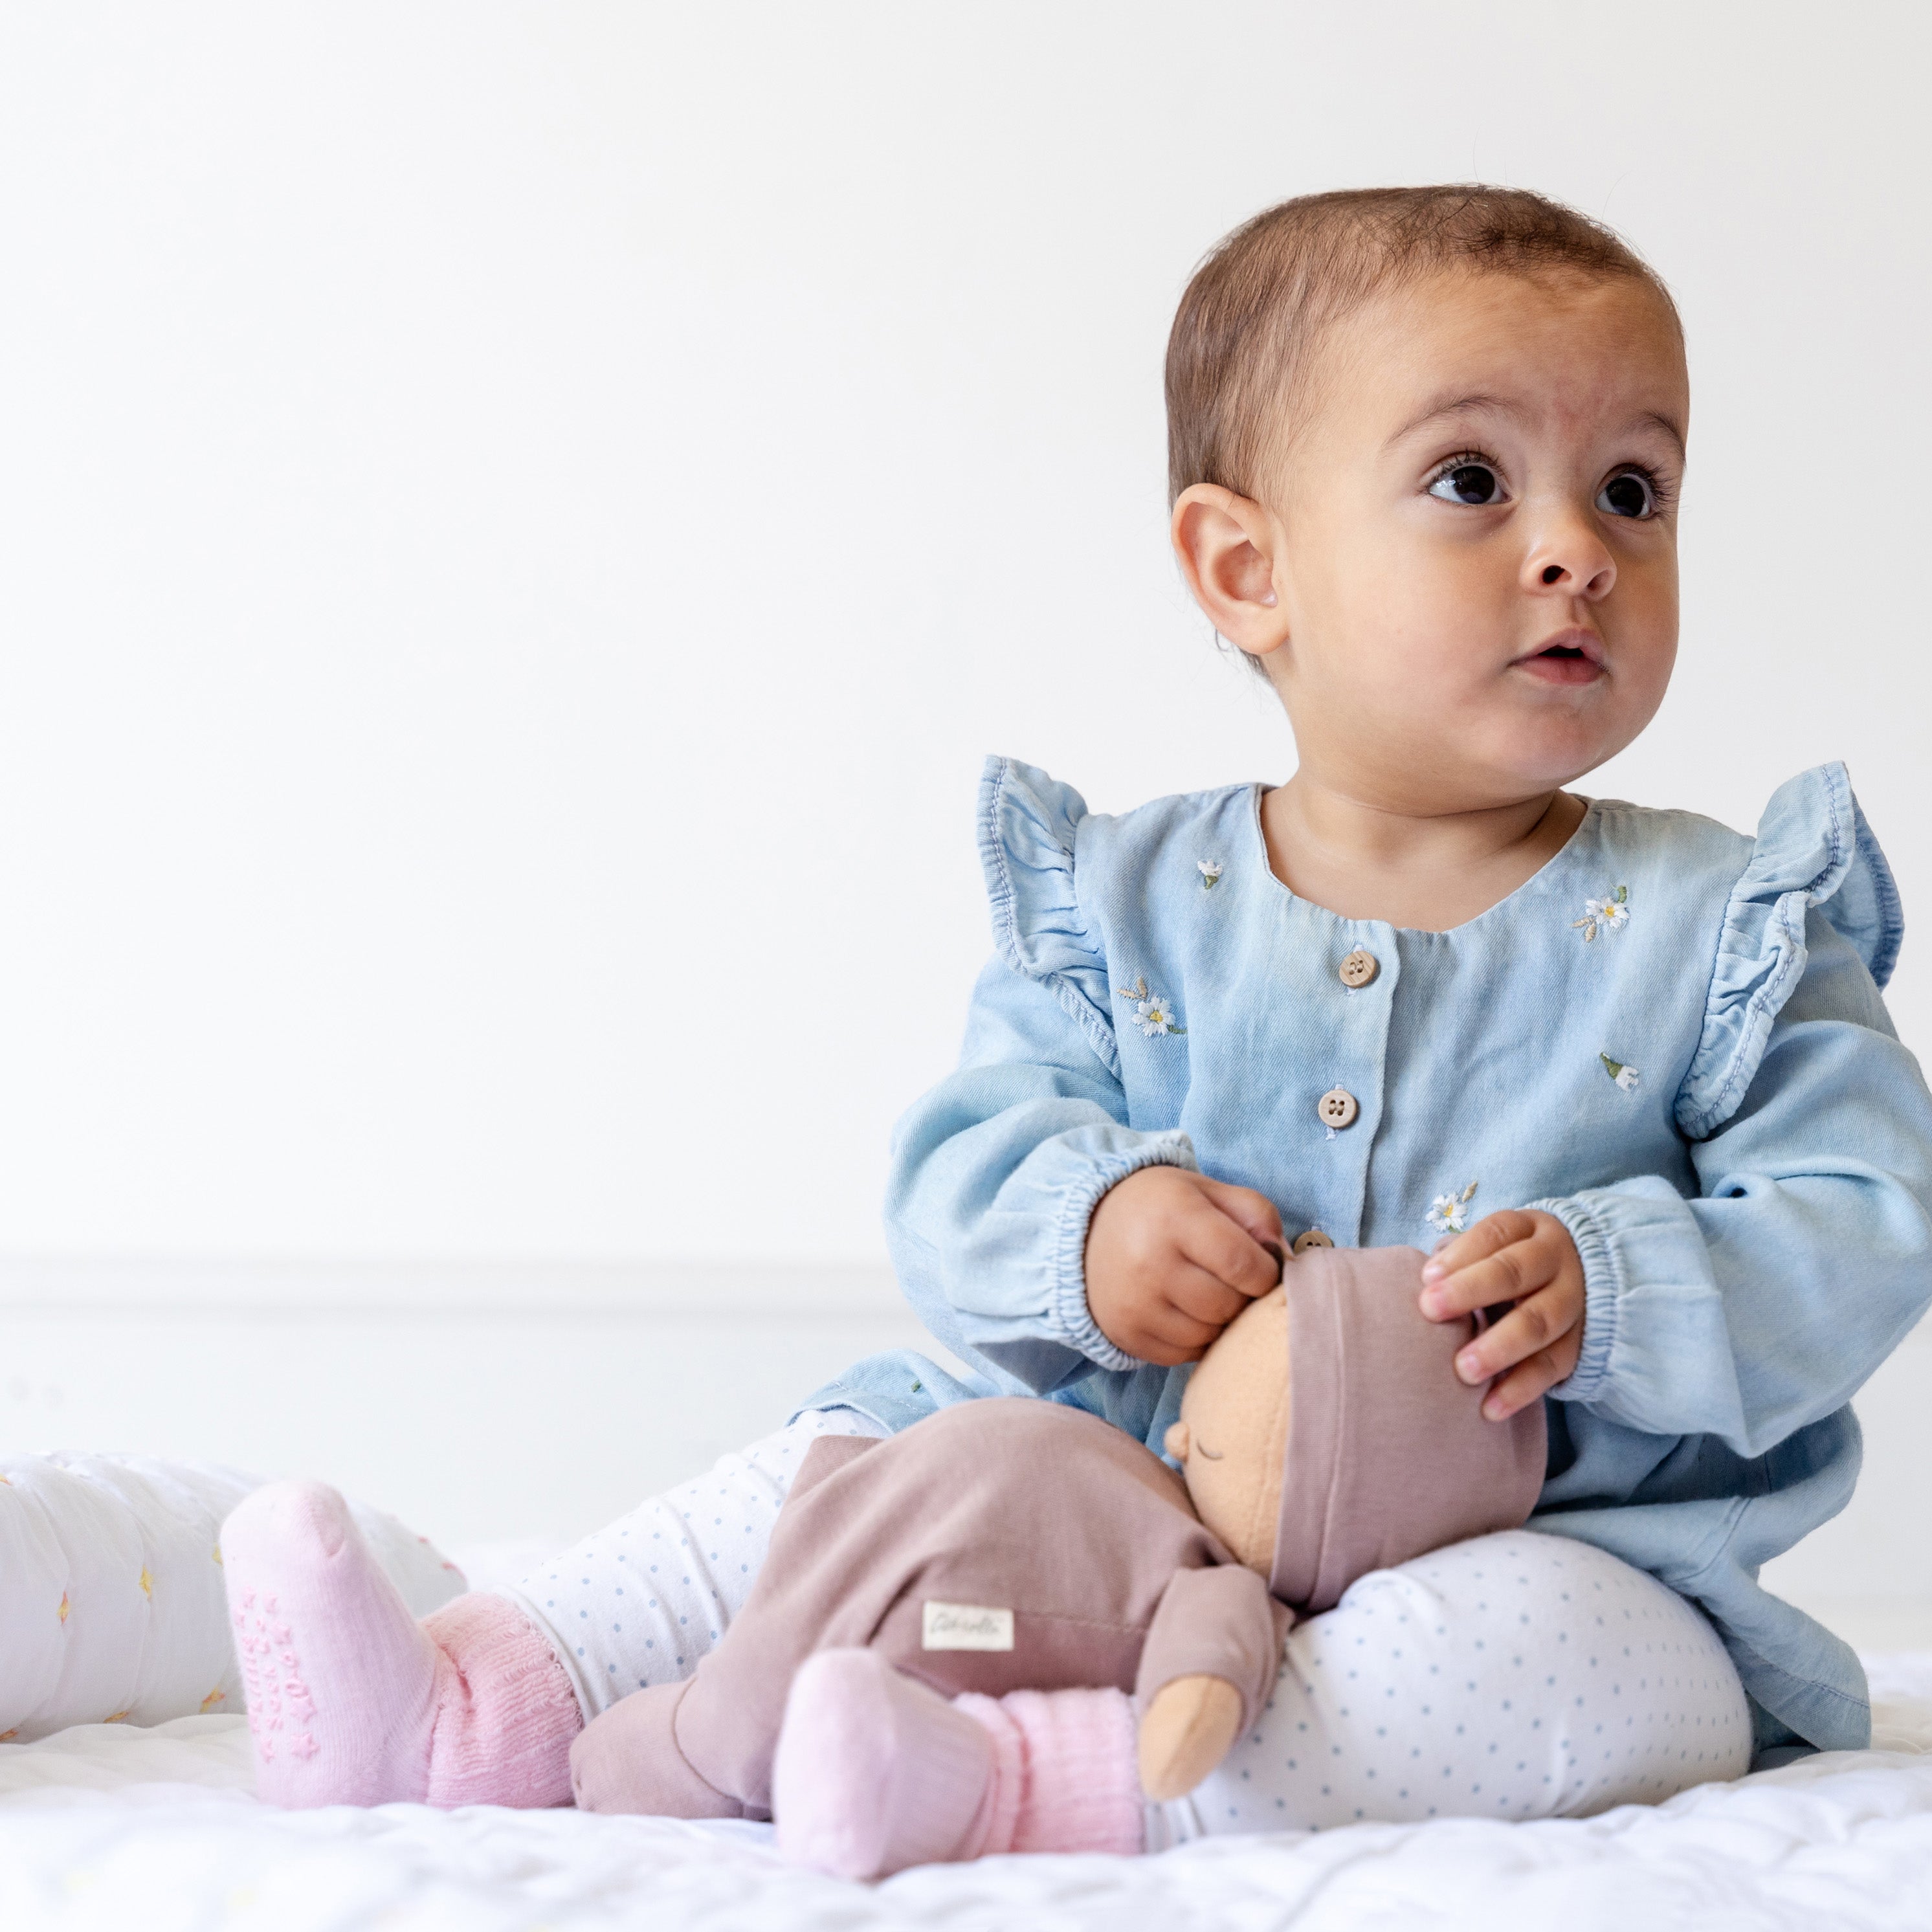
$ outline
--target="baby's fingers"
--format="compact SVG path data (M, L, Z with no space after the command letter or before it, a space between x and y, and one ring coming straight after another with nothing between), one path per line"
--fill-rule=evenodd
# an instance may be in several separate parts
M1249 1298L1208 1270L1180 1261L1163 1286L1164 1297L1175 1312L1190 1320L1204 1324L1217 1333L1249 1305Z
M1172 1300L1163 1300L1148 1312L1128 1346L1128 1351L1138 1358L1163 1367L1198 1360L1220 1334L1224 1323L1204 1321ZM1240 1306L1246 1305L1239 1297L1231 1297ZM1220 1291L1225 1294L1232 1293L1223 1288Z
M1543 1286L1551 1276L1551 1258L1534 1240L1536 1222L1528 1212L1508 1209L1488 1216L1430 1258L1422 1270L1421 1311L1431 1320L1446 1319L1523 1298Z
M1462 1382L1473 1384L1485 1382L1568 1344L1569 1366L1574 1366L1576 1351L1577 1316L1568 1298L1555 1289L1546 1289L1528 1297L1457 1353L1455 1371ZM1570 1371L1565 1366L1560 1374L1552 1374L1534 1392L1538 1394ZM1552 1366L1558 1364L1559 1356L1551 1354Z
M1575 1347L1569 1346L1567 1361L1564 1358L1566 1343L1561 1342L1530 1357L1497 1382L1484 1399L1481 1412L1486 1420L1500 1422L1534 1402L1574 1371L1576 1358Z
M1274 1250L1264 1248L1244 1226L1231 1216L1204 1189L1178 1229L1178 1245L1188 1261L1216 1279L1240 1298L1255 1298L1267 1294L1280 1282L1281 1269L1278 1222ZM1228 1314L1220 1318L1225 1322L1240 1310L1238 1298ZM1228 1189L1230 1195L1246 1191Z

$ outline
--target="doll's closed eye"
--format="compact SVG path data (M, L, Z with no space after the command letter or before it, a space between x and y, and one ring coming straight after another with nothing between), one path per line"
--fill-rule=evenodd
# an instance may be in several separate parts
M1198 1443L1194 1445L1195 1452L1207 1460L1223 1460L1224 1453L1210 1450L1203 1445Z

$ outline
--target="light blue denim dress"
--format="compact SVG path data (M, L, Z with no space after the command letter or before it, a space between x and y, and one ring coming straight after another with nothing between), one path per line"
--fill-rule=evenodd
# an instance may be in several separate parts
M994 1391L1046 1395L1093 1411L1158 1448L1189 1373L1138 1363L1098 1331L1085 1302L1082 1254L1089 1214L1104 1191L1144 1165L1166 1162L1258 1190L1280 1207L1289 1238L1315 1228L1339 1245L1432 1244L1498 1208L1542 1206L1570 1229L1586 1266L1588 1307L1579 1366L1549 1397L1550 1469L1534 1528L1588 1540L1654 1574L1712 1616L1754 1702L1760 1742L1864 1746L1870 1715L1863 1672L1847 1646L1757 1584L1758 1568L1844 1506L1862 1453L1850 1399L1932 1300L1932 1097L1880 998L1901 937L1898 892L1839 765L1819 767L1778 789L1753 841L1699 816L1597 800L1564 849L1504 902L1447 933L1345 919L1294 896L1269 869L1254 785L1167 799L1110 818L1040 770L998 758L986 769L979 828L998 952L976 987L959 1069L913 1107L897 1129L886 1223L900 1282L932 1332L982 1373L966 1384L910 1354L875 1357L816 1396L901 1428L944 1402Z

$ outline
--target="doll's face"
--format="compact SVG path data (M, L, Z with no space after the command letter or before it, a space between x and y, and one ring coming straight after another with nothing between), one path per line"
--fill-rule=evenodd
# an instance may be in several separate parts
M1252 1304L1219 1336L1195 1369L1183 1399L1180 1419L1163 1438L1167 1454L1180 1462L1196 1513L1243 1564L1266 1576L1271 1569L1278 1532L1281 1486L1289 1416L1288 1324L1286 1289L1279 1288Z

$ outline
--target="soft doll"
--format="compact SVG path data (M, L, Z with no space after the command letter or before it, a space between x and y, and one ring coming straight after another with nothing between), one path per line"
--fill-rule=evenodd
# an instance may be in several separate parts
M994 1850L1139 1848L1142 1799L1180 1796L1217 1766L1269 1693L1290 1622L1332 1606L1354 1578L1459 1540L1522 1524L1539 1495L1546 1456L1541 1405L1492 1424L1450 1366L1474 1324L1425 1320L1418 1306L1422 1256L1404 1249L1312 1250L1287 1262L1282 1284L1228 1326L1196 1369L1165 1444L1180 1476L1128 1436L1073 1406L1029 1400L986 1400L950 1408L889 1439L824 1438L814 1443L774 1528L764 1568L737 1620L689 1679L636 1691L589 1725L571 1753L576 1801L584 1808L700 1817L776 1816L781 1848L802 1861L856 1877Z

